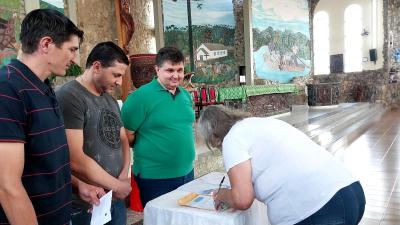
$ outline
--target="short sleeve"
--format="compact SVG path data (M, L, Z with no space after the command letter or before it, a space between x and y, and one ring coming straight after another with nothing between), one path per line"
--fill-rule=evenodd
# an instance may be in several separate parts
M146 114L145 103L147 101L142 99L143 92L142 91L138 90L129 95L125 102L123 104L121 111L121 116L123 124L123 126L127 129L131 131L137 131L142 124L145 119Z
M249 144L248 146L240 135L240 131L231 129L225 137L223 141L222 148L223 158L226 171L228 171L233 167L251 158L251 156L249 152Z
M187 89L181 88L182 91L188 99L191 104L193 105L194 104L193 101L191 94L190 95L189 91L185 90Z
M26 136L25 132L25 128L27 124L27 115L25 106L23 101L19 95L18 95L16 90L12 87L10 83L6 82L1 82L0 85L0 138L0 142L25 142Z
M76 96L64 88L60 88L56 93L57 99L59 103L63 115L65 127L67 129L83 129L84 127L85 119L85 106L83 102Z
M121 126L123 126L122 123L123 125L121 117L121 110L117 100L113 97L111 95L107 94L110 104L113 104L115 108L115 110L118 115L118 120Z

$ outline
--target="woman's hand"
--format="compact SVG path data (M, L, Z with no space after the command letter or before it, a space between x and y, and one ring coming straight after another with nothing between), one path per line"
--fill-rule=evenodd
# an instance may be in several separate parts
M229 197L230 189L217 189L211 193L214 200L214 206L216 210L224 210L231 207L230 206L229 204L230 200Z
M212 196L214 200L214 206L216 210L219 210L222 202L217 198L218 190L217 188L216 190L212 192Z

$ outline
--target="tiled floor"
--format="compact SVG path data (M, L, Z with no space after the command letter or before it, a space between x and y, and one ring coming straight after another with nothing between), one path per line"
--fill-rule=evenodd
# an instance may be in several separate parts
M394 110L386 113L380 121L376 123L365 133L353 142L350 146L335 153L335 156L342 158L346 165L361 182L364 188L367 201L366 210L361 225L400 225L400 186L399 182L400 162L400 110Z

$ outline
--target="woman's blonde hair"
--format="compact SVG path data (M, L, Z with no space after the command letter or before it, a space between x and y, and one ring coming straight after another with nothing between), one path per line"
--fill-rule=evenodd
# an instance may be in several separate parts
M222 149L222 143L224 138L235 123L245 118L250 116L250 114L245 112L237 111L232 110L224 106L218 105L212 105L203 109L200 115L198 124L198 128L199 134L203 137L206 144L209 148L217 148Z

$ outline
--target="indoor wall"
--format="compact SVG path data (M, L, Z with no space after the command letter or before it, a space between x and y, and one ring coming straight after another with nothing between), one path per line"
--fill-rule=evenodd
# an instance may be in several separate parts
M383 51L384 37L383 14L383 4L382 0L375 0L376 4L376 8L373 8L373 4L374 0L338 0L333 3L331 0L320 0L316 6L314 13L315 14L321 11L327 12L329 16L330 46L330 55L340 54L344 54L345 50L345 46L344 39L345 35L344 30L344 22L345 24L344 15L345 9L352 4L359 4L362 8L362 28L366 30L369 33L362 36L362 55L363 59L362 68L364 70L375 70L383 67ZM377 49L377 62L370 61L369 50L375 48Z

